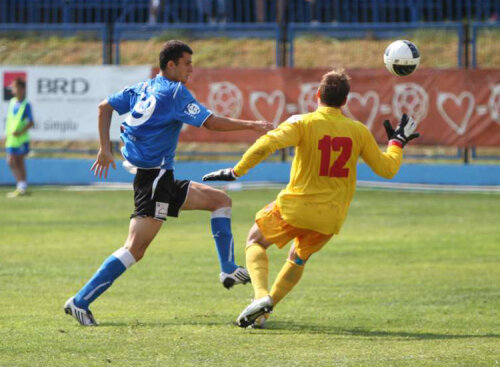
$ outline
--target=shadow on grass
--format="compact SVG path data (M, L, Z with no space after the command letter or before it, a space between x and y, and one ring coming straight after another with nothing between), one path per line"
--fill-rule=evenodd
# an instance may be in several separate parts
M422 340L460 339L475 338L500 338L500 334L443 334L427 332L386 331L384 330L373 330L362 328L353 328L331 327L314 324L303 324L291 322L274 322L272 321L267 324L265 329L254 329L242 330L242 332L248 331L252 334L275 334L319 334L343 336L351 336L368 337L409 339ZM197 326L206 327L237 327L236 322L220 321L221 322L211 321L174 320L166 322L143 322L139 321L131 322L105 322L99 325L102 327L150 328L159 327Z
M456 339L479 338L500 338L500 334L443 334L427 332L386 331L361 328L351 328L331 327L314 324L305 324L278 322L270 322L266 326L266 330L282 332L292 332L316 334L323 334L344 336L349 335L364 337L381 337L423 340L434 339Z
M156 328L186 326L214 327L219 327L236 326L236 322L224 321L206 321L200 320L200 321L175 319L170 321L148 322L143 322L138 320L131 322L120 321L104 322L99 322L99 328L115 327L138 328Z

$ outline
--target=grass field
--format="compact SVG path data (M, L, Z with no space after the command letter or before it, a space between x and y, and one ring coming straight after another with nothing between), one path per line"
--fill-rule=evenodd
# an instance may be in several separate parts
M92 309L101 326L94 328L83 328L61 311L64 301L82 286L105 258L122 244L126 235L133 194L128 191L87 192L35 189L29 198L5 199L6 188L0 188L0 366L440 366L497 366L500 362L500 195L415 193L388 191L358 191L343 231L320 253L311 259L301 283L276 309L265 330L243 330L231 324L252 297L251 286L241 286L227 292L218 282L218 265L210 233L208 212L184 212L181 219L168 221L142 261L121 277L107 293L94 303ZM274 197L276 190L230 192L234 205L233 225L239 262L244 263L243 244L255 211ZM272 277L276 274L285 258L287 251L269 250Z

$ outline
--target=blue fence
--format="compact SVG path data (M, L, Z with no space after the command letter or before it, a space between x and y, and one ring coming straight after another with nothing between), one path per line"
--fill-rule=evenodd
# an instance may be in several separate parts
M220 22L235 23L276 22L281 18L294 23L313 22L328 23L333 22L372 23L405 22L479 21L495 21L500 15L500 0L315 0L1 0L0 5L0 23L107 23L111 22L130 23L201 23Z
M103 63L110 63L110 59L116 64L120 64L120 42L127 40L148 39L154 36L159 36L167 32L180 32L184 35L197 38L210 37L244 37L274 39L276 43L276 65L279 65L279 43L283 41L283 28L276 23L249 24L233 23L205 24L141 24L117 23L112 26L104 24L81 24L77 23L59 24L20 24L0 23L0 36L18 37L24 34L35 34L39 36L47 36L56 35L65 37L75 35L92 34L94 38L102 39L102 57ZM494 49L500 40L500 22L474 22L470 24L469 31L470 52L469 59L465 59L466 28L462 22L429 23L375 23L371 24L359 23L344 24L300 23L290 23L286 29L288 47L288 66L295 66L295 50L294 43L297 37L314 34L323 37L333 37L339 39L362 39L368 37L374 37L378 39L393 38L412 38L407 33L419 30L441 30L453 33L457 38L457 67L463 67L467 65L473 68L481 67L481 60L477 55L484 51L483 64L492 46ZM477 44L482 38L488 47L478 49ZM107 46L112 39L114 43L114 50ZM491 34L490 39L485 36Z

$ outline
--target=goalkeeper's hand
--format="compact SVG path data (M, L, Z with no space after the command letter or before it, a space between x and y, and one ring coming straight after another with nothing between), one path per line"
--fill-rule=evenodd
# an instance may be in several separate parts
M239 177L233 172L235 171L231 168L225 168L227 169L222 169L217 171L211 172L203 176L202 179L204 181L233 181L237 179Z
M421 135L419 133L415 133L418 124L413 118L408 116L407 114L403 114L400 122L396 128L396 130L393 129L389 120L385 120L383 124L389 141L395 140L401 143L403 148L410 140L412 140L419 137Z

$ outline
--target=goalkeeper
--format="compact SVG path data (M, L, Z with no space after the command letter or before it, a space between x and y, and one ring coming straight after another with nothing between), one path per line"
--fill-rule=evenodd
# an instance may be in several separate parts
M350 87L349 76L341 69L328 72L322 78L317 94L319 107L315 112L293 116L273 130L258 139L247 151L235 167L212 172L203 177L203 181L234 180L265 159L276 150L292 146L296 147L288 185L280 192L275 201L267 205L257 213L254 225L249 231L246 248L246 262L255 293L254 300L238 317L237 322L240 327L258 327L263 325L269 313L293 288L299 281L309 258L326 244L334 234L338 234L346 217L356 187L356 170L358 157L362 157L375 173L385 178L392 178L398 171L402 161L404 144L419 136L415 131L417 124L412 118L404 115L395 131L388 121L383 122L390 142L385 153L381 151L369 129L363 124L345 117L340 109L346 102ZM266 251L272 243L282 248L293 239L294 240L285 263L270 290L268 284L268 257Z

